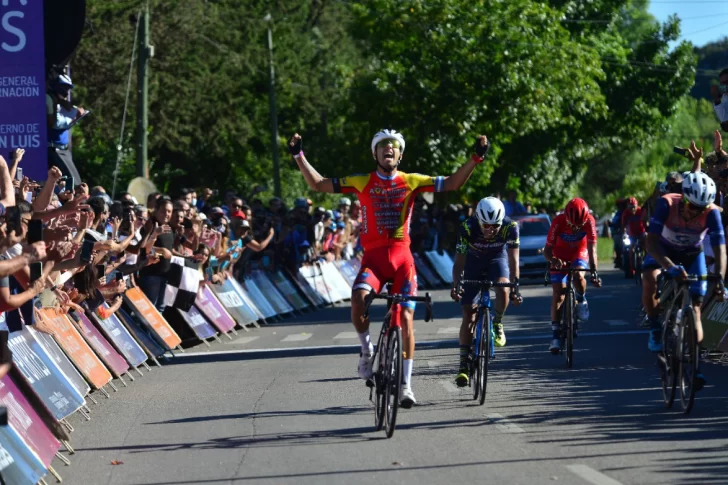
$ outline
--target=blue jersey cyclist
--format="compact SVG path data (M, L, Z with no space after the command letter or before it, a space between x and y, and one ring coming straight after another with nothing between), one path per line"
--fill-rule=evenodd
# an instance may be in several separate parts
M486 197L479 202L473 215L462 224L453 269L453 287L451 295L454 300L461 302L463 317L459 335L460 345L460 367L456 380L457 385L461 387L468 385L469 378L468 363L477 313L477 296L480 289L474 285L465 285L461 294L457 292L460 280L487 280L501 283L518 282L519 274L519 231L517 223L505 216L505 207L499 199L492 197ZM502 348L506 342L502 319L508 304L509 297L517 305L523 301L519 292L510 293L509 288L496 288L496 302L493 323L495 335L494 344Z
M703 240L708 233L716 258L716 270L720 273L721 281L725 277L726 267L726 255L724 230L721 222L719 208L713 203L716 195L716 186L713 180L703 172L691 172L684 179L682 184L683 194L667 194L657 201L654 212L650 220L647 238L647 253L643 265L643 304L646 310L651 329L648 346L651 351L658 352L662 350L662 327L659 321L659 313L658 302L655 298L656 286L656 278L660 268L664 268L672 275L682 280L689 274L703 278L689 286L696 317L697 342L701 342L703 337L700 307L707 290L707 268L703 251ZM716 289L719 299L723 299L724 293L723 285L719 285ZM705 382L700 374L695 390L700 389Z

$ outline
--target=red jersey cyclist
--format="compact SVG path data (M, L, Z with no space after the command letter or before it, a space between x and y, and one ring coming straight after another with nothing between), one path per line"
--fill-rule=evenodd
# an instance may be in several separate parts
M369 321L362 318L366 296L370 291L379 292L387 281L393 281L392 292L405 295L416 295L417 285L414 261L410 249L409 227L415 197L418 192L437 192L457 190L466 182L477 165L483 161L489 149L489 143L485 136L477 137L472 158L451 175L437 177L405 173L398 170L405 148L405 140L401 134L393 130L383 130L375 134L371 142L371 153L377 164L376 170L368 174L351 176L343 178L324 178L309 163L302 150L301 138L297 133L289 140L289 151L293 156L307 183L313 190L332 193L356 193L361 203L362 222L360 228L360 242L364 250L360 271L354 283L351 302L352 321L359 335L361 350L358 368L358 375L365 380L371 378L373 346L369 332ZM403 408L410 408L416 401L411 386L411 378L415 343L413 329L414 302L400 304L401 312L394 312L394 318L401 318L403 345L403 384L400 399Z
M590 214L588 205L583 199L575 198L568 202L563 213L555 217L552 221L544 251L544 256L551 266L551 281L553 289L551 311L553 338L550 350L555 356L560 350L560 310L564 300L563 290L566 286L567 275L566 268L591 268L592 282L597 287L601 286L601 282L597 276L597 258L596 247L597 239L595 218ZM589 310L585 295L586 289L586 282L583 272L577 272L572 275L576 298L576 314L579 321L586 322L589 318Z
M639 205L636 197L629 197L627 208L622 214L621 221L622 230L630 237L630 257L629 261L631 261L638 241L644 247L646 235L646 228L642 214L643 210ZM633 273L636 268L632 268Z

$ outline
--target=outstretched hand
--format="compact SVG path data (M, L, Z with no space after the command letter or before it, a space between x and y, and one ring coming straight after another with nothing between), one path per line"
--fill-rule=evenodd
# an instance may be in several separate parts
M288 145L288 150L291 155L295 157L297 155L302 152L302 137L297 133L290 138Z
M476 140L473 147L473 151L477 154L478 157L483 158L486 156L490 148L490 144L486 135L480 135Z

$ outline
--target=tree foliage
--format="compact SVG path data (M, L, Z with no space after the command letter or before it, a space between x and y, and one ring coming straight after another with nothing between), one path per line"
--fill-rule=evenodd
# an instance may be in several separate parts
M150 64L150 154L155 181L162 187L211 185L240 188L263 182L271 187L272 161L268 90L267 12L272 16L279 130L285 195L291 196L305 189L283 149L284 140L296 130L303 135L306 153L323 175L372 170L369 142L373 133L384 126L401 130L408 140L403 170L447 174L467 159L476 134L487 133L493 144L492 154L456 197L473 200L511 187L538 204L558 205L575 193L582 180L598 181L604 195L616 191L628 170L623 154L665 135L682 98L694 83L695 55L687 42L667 48L680 35L677 18L661 25L646 13L646 0L565 1L499 0L375 0L340 2L290 0L239 2L231 0L166 2L152 0L151 40L156 52ZM98 183L109 184L115 161L133 38L140 1L107 2L88 0L89 29L73 62L75 81L84 87L76 95L94 111L94 119L76 134L76 156L82 172ZM132 89L121 158L123 183L134 174L133 156L136 91ZM597 177L603 168L621 164L624 175Z

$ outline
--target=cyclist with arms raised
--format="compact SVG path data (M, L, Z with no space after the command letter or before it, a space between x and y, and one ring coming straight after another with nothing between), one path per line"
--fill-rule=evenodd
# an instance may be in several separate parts
M512 282L517 284L519 280L519 233L518 224L505 216L505 208L503 203L495 197L486 197L479 202L473 215L462 224L453 269L453 288L450 294L455 301L461 301L463 318L460 330L460 367L455 383L460 387L467 386L469 381L468 363L477 313L477 296L480 289L474 285L464 286L462 296L457 291L461 278L468 280L486 279L493 282L504 283ZM507 343L503 327L502 318L507 308L509 297L517 306L523 301L519 291L511 293L509 288L497 287L496 292L495 315L493 319L494 341L495 346L502 347Z
M560 310L564 300L564 290L567 280L566 268L590 268L592 283L597 287L601 286L601 282L597 276L597 256L596 249L597 239L595 218L590 214L588 205L583 199L575 198L568 202L563 213L556 216L552 221L544 251L544 256L551 266L551 281L553 290L552 297L551 312L553 339L549 350L556 356L560 350ZM576 299L576 314L579 321L586 322L589 318L589 310L585 295L586 289L586 281L582 271L573 274L573 281Z
M716 186L713 180L702 171L694 171L687 174L682 182L683 194L667 194L658 201L648 229L646 249L648 253L643 264L643 302L651 328L648 344L649 351L658 352L662 350L662 326L659 320L659 302L656 298L656 279L661 267L677 279L685 279L689 274L697 276L702 280L691 284L689 289L696 317L697 342L701 342L703 338L700 307L707 290L707 269L702 242L708 232L715 257L715 268L724 281L726 270L726 251L724 230L721 222L719 208L713 203L716 196ZM702 158L702 150L698 150L693 142L690 149L690 156L695 159ZM724 298L724 285L719 283L716 287L716 295L721 302ZM705 380L701 373L696 382L696 391L703 387Z
M289 151L293 156L307 183L313 190L334 193L357 193L361 203L362 223L360 227L360 241L364 249L361 269L353 285L352 300L352 321L359 335L362 348L357 372L363 380L371 378L373 346L369 332L369 320L363 318L366 295L371 291L379 292L387 281L393 280L392 293L415 296L417 288L415 266L410 247L409 227L416 192L440 192L457 190L466 182L477 165L483 161L489 149L489 143L485 136L477 137L472 158L451 175L436 177L405 173L398 170L405 148L405 140L401 134L393 130L383 130L375 134L371 142L371 153L377 164L376 170L368 174L351 176L343 178L324 178L308 162L302 150L301 138L297 133L289 140ZM413 328L414 302L399 305L401 310L393 313L393 318L401 318L404 357L402 389L400 399L402 407L409 408L416 402L411 386L411 377L415 344Z

